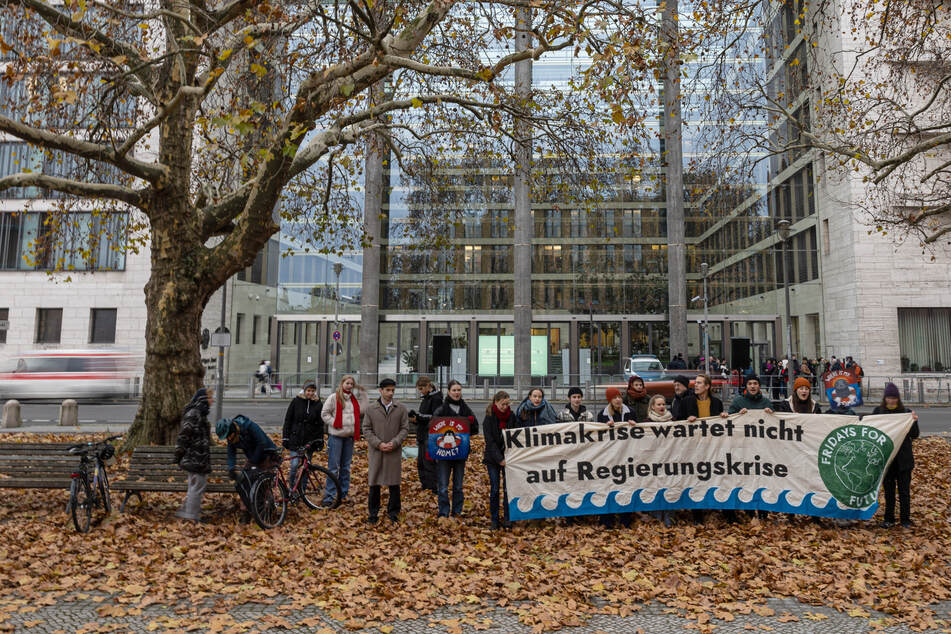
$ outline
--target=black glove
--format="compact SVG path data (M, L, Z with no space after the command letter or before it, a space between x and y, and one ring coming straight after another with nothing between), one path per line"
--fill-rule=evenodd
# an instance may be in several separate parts
M180 447L175 449L174 457L174 461L177 465L180 463L185 454L185 449Z
M318 439L313 442L312 447L315 452L319 452L323 450L324 448L324 440L322 439Z
M236 468L232 468L228 470L228 477L232 480L237 480L238 473Z

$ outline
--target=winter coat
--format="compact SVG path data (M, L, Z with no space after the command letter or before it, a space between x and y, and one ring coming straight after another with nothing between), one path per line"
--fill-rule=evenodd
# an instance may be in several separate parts
M227 463L229 471L236 467L237 449L241 449L245 455L248 466L262 466L270 455L277 451L277 447L264 431L253 421L242 415L237 415L232 422L236 425L238 432L238 439L233 443L228 442L227 451Z
M487 414L483 421L482 427L485 438L485 443L482 464L499 466L504 459L505 448L504 441L504 433L500 427L500 423L497 417L493 414ZM508 423L509 427L516 421L514 412L510 415Z
M844 415L855 416L859 415L850 407L845 407L836 405L829 408L825 413L828 414Z
M354 409L351 401L347 400L344 404L342 415L342 426L339 430L333 426L335 420L337 400L335 391L324 401L321 413L321 418L325 424L327 433L334 436L348 438L354 436L355 430ZM361 419L364 418L366 409L365 404L354 391L354 395L358 400L358 404L360 408Z
M566 404L565 408L559 412L556 418L556 422L562 423L569 422L595 422L595 415L583 405L580 406L580 410L576 413L571 409L570 404Z
M901 471L911 471L914 467L914 459L912 441L920 436L920 432L918 422L914 421L912 426L905 437L899 450L889 469ZM873 415L880 414L891 414L908 413L912 410L903 407L891 410L878 405L873 411Z
M685 417L679 418L676 414L673 420L685 420L691 416L700 417L698 401L694 393L691 399L685 401L682 413ZM719 416L724 410L723 404L721 400L715 396L709 395L710 407L710 416Z
M433 412L432 417L457 417L468 418L470 426L470 436L478 435L479 431L479 426L478 421L470 407L461 398L458 403L460 412L456 412L451 408L452 402L447 396L442 405Z
M324 438L324 425L321 414L323 404L322 400L311 400L297 395L289 405L286 412L282 432L283 446L289 450L293 451L303 447L314 440Z
M776 406L776 411L794 413L793 401L794 395L790 395L789 397L778 402ZM821 406L817 401L812 401L813 405L811 413L814 414L821 414L822 410Z
M432 391L423 397L420 403L416 418L416 431L417 443L421 443L425 444L428 440L429 427L433 413L443 404L443 397L441 391Z
M201 387L186 407L183 418L180 432L177 438L175 455L177 464L184 470L191 473L206 474L211 473L210 436L210 426L207 416L209 409L206 389Z
M392 486L399 485L401 480L402 454L401 447L409 433L408 410L403 404L393 400L388 412L379 398L368 405L362 431L368 443L368 486ZM379 449L380 443L394 442L395 448L387 453Z
M555 411L549 403L544 398L537 406L532 404L530 400L527 398L520 403L515 412L516 419L516 425L522 427L531 427L543 425L553 424L557 422Z
M753 397L745 391L732 399L729 408L729 414L737 413L744 408L748 410L759 410L773 407L772 401L761 392L757 394L758 398Z
M695 400L695 396L692 391L688 391L679 396L675 394L671 402L670 411L674 420L685 420L690 414L685 413L689 407L688 403L691 400Z
M650 396L646 395L642 397L635 398L624 392L623 397L623 403L632 410L635 422L646 422L648 419L648 412L650 400Z
M637 422L631 409L626 405L622 405L622 412L613 412L613 416L608 414L608 405L597 415L597 422L607 423L608 422Z

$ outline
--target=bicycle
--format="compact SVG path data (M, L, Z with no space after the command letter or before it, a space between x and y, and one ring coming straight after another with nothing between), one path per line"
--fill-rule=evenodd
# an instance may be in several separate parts
M121 433L97 442L90 442L73 445L68 448L68 453L81 456L78 469L71 474L70 496L68 508L76 530L81 533L89 532L93 509L102 505L106 515L111 513L111 505L109 484L105 462L115 457L115 448L111 442L122 437Z
M341 502L341 490L338 478L325 467L311 463L308 455L316 441L312 441L289 456L280 460L274 465L264 470L258 477L250 489L251 513L258 525L265 529L279 526L285 519L288 504L302 500L306 506L313 510L320 508L337 508ZM300 459L296 480L289 489L281 465L285 461L289 461L293 456ZM328 480L334 483L336 495L329 506L321 504ZM281 456L278 450L274 453Z

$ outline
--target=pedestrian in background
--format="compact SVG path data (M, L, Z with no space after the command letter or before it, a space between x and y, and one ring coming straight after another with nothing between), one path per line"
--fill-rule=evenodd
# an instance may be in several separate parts
M402 454L401 447L409 433L408 411L404 405L394 400L396 381L385 377L379 384L380 397L368 405L364 429L368 444L368 483L369 487L368 504L368 522L375 525L379 519L382 487L387 486L389 491L387 509L387 516L394 523L398 523L401 509L400 484L401 480Z
M207 483L207 475L211 472L210 439L210 424L207 417L214 400L214 390L203 387L198 389L184 409L181 427L176 443L175 460L181 469L188 473L186 498L175 515L181 519L198 523L202 522L201 515L201 506Z

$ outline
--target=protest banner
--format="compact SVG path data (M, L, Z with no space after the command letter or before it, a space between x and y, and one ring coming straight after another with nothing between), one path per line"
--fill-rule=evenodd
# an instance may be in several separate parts
M824 387L829 402L833 407L837 406L851 408L857 407L863 404L861 385L861 379L852 369L827 372L823 377Z
M470 449L470 434L469 419L461 417L436 417L431 420L427 444L427 456L433 460L460 460L467 459Z
M858 417L833 415L769 414L759 410L724 418L717 417L688 422L631 424L567 423L505 430L505 469L511 519L522 519L638 511L690 509L749 509L850 519L866 519L874 516L883 475L912 425L911 413Z

